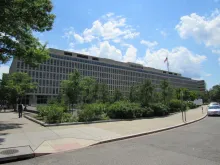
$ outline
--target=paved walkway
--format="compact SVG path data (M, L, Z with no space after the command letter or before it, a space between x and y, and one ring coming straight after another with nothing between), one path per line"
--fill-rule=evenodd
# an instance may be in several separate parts
M145 132L176 125L184 123L182 121L181 113L176 114L166 117L136 120L104 123L100 123L77 125L68 126L48 127L43 127L25 118L18 118L18 114L13 112L0 112L0 148L16 147L29 145L33 150L37 154L52 153L76 149L88 146L94 144L103 140L106 140L123 136ZM199 108L187 111L187 122L192 121L202 117L206 114L206 110L202 115L201 106ZM205 105L203 109L206 109Z

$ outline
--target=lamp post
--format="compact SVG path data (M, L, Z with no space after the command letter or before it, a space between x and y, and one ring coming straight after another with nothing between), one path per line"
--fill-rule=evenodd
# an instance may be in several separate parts
M182 118L183 122L186 122L186 111L183 106L183 91L180 92L181 100L181 106ZM183 113L183 111L184 111L184 112Z

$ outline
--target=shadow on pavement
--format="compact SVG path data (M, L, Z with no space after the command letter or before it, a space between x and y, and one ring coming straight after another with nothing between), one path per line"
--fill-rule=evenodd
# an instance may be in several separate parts
M24 124L16 123L6 123L0 122L0 131L9 130L7 129L12 129L23 128L20 126Z
M4 136L8 134L9 133L0 133L0 144L1 146L1 142L2 144L5 140L5 138L1 137L2 136Z

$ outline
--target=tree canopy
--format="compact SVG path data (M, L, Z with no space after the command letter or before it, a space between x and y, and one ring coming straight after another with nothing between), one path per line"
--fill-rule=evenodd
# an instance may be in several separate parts
M13 57L16 57L21 59L25 62L32 65L36 65L44 61L49 58L48 51L46 45L42 45L37 38L34 37L32 33L33 31L38 32L42 32L51 30L55 17L55 15L51 13L53 7L51 0L2 0L5 2L1 3L0 12L0 21L1 19L0 28L0 63L5 63Z
M7 81L6 89L8 89L11 94L11 97L15 97L15 98L20 100L21 102L22 97L25 96L26 93L32 91L30 90L35 90L37 86L36 85L38 84L31 82L31 77L26 73L20 72L16 72L9 75Z

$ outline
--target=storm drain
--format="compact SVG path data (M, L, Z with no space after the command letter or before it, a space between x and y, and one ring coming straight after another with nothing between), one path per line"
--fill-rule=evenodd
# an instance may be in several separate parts
M34 153L32 149L31 150L30 146L17 146L19 147L4 148L0 148L0 164L5 162L19 160L30 158L33 158L34 157Z
M6 149L8 150L4 150L0 152L1 155L10 155L15 154L19 152L19 150L15 149Z

